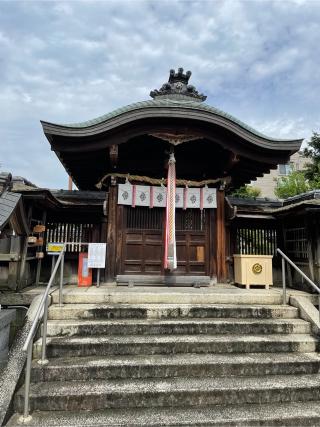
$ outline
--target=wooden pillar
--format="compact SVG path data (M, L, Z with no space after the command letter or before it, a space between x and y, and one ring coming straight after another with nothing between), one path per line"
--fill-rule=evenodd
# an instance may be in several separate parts
M216 232L216 241L217 277L218 282L225 282L227 278L226 257L226 246L225 213L225 193L224 189L217 191L217 207Z
M281 229L281 233L280 234L280 229L278 225L277 236L278 236L277 247L284 251L285 254L287 254L286 249L286 240L285 227L285 223L286 219L282 219L280 225ZM292 288L293 286L293 270L289 263L286 263L286 269L288 281L288 286ZM280 262L280 267L281 265L281 256L277 254L276 255L277 257Z
M39 285L41 272L42 259L40 257L37 262L36 275L36 285ZM46 218L47 214L46 210L44 210L42 216L42 225L45 225L46 227ZM43 233L40 233L39 237L42 237L44 240L45 238L45 232L41 232Z
M23 288L26 282L25 273L26 260L27 256L28 248L28 236L25 236L23 249L21 257L20 271L19 274L18 289L19 289ZM31 230L32 209L32 206L30 206L28 210L28 214L27 218L28 224Z
M308 265L309 263L309 276L313 282L314 280L315 282L314 265L314 250L316 245L314 243L314 237L315 232L314 225L312 218L309 214L305 215L305 224L307 243Z
M115 280L116 272L116 263L117 241L117 186L114 179L109 188L108 203L108 212L107 235L107 281L111 282Z
M107 235L107 218L108 217L104 216L101 221L100 228L100 242L102 243L106 243ZM102 283L107 281L107 276L108 272L107 267L108 251L108 247L107 245L106 259L106 263L104 271L103 269L103 274L101 278Z
M209 251L210 257L209 270L209 274L211 278L217 279L216 256L216 213L214 209L209 209L208 217L209 219Z
M115 263L116 272L115 270L116 275L121 273L122 252L123 232L124 226L123 222L124 212L124 206L122 205L118 205L117 208L117 232L116 253L116 265Z

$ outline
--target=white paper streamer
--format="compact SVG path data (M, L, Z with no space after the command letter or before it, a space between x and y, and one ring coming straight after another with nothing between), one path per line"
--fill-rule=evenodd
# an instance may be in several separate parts
M154 188L153 195L153 206L156 207L166 207L166 187L158 187L156 186L152 188Z
M188 188L187 199L187 208L196 208L200 209L200 188Z
M132 205L132 186L130 183L127 183L123 184L119 184L118 187L118 204L127 205Z
M176 188L176 208L183 208L183 193L184 189L182 188Z
M206 209L211 208L215 208L217 207L216 190L215 188L205 188L207 187L203 188L203 207Z
M149 207L150 205L150 186L146 186L136 185L136 206L145 206Z
M132 205L133 187L129 182L124 184L118 184L118 204L127 205ZM145 206L149 207L151 205L150 194L150 186L136 185L136 197L135 206ZM216 193L216 188L209 188L203 187L203 209L217 208ZM158 186L153 186L153 207L166 207L166 187ZM187 195L187 208L196 208L200 209L200 188L188 188ZM176 208L183 208L184 188L178 187L180 188L176 188Z

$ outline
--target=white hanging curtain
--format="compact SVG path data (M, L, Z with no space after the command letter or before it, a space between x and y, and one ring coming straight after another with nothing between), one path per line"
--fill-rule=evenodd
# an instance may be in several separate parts
M128 183L118 185L118 204L133 206L146 206L151 208L156 207L166 207L167 199L167 188L163 186L153 186L133 185ZM190 209L190 208L205 209L216 208L216 188L201 188L179 187L175 189L175 208Z

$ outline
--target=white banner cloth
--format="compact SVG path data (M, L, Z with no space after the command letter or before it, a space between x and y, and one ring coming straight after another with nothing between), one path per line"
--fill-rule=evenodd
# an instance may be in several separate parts
M188 188L187 191L187 208L200 208L200 188Z
M148 186L136 185L136 197L135 204L138 206L145 206L149 207L150 205L150 186Z
M132 205L132 201L133 191L132 187L133 187L130 183L126 183L124 184L119 184L118 187L118 204L127 205Z
M160 207L166 207L166 197L167 191L166 187L160 186L151 186L135 185L135 206ZM180 187L176 189L176 196L175 200L176 204L175 208L184 208L184 192L186 189L186 208L201 208L200 188L184 188ZM133 205L133 186L129 182L124 184L118 184L118 204L127 205ZM203 187L201 190L202 192L203 209L217 208L216 195L216 189Z
M159 187L155 186L154 188L153 186L153 206L156 207L166 207L166 187Z
M207 187L203 188L203 206L205 209L212 208L217 208L217 202L216 193L216 189L214 188L205 188Z

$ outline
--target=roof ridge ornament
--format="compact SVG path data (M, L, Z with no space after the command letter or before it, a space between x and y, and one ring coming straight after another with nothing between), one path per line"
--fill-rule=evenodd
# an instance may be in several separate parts
M158 97L165 98L183 99L190 100L190 97L199 102L203 102L208 97L198 92L194 86L188 84L190 78L192 73L188 70L184 75L183 68L179 67L177 74L173 68L170 71L168 82L163 84L159 90L156 89L150 92L150 96L154 99Z

